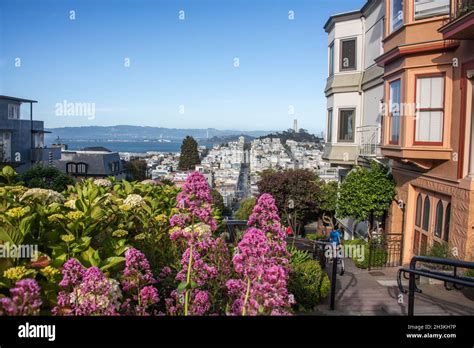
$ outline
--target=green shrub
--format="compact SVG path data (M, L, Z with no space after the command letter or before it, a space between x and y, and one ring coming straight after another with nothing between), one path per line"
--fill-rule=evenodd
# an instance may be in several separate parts
M328 276L322 270L318 262L311 259L294 265L290 274L288 284L288 291L294 295L296 303L294 306L294 310L299 311L310 311L319 303L320 299L326 297L329 291L330 285Z
M363 269L367 269L369 265L369 256L372 258L371 262L372 266L377 267L383 266L387 262L388 256L387 251L380 248L373 248L372 255L368 255L370 254L370 246L368 242L362 239L356 239L352 240L345 240L343 245L360 245L364 247L364 256L362 260L359 259L358 255L353 255L352 259L356 267ZM378 242L376 241L371 241L372 246L375 247Z
M300 250L295 247L288 246L287 249L291 256L290 261L291 265L295 266L296 265L311 259L311 256L309 252L304 250Z
M315 233L317 234L307 234L306 237L307 239L314 240L323 240L328 239L328 236L324 234L320 233Z

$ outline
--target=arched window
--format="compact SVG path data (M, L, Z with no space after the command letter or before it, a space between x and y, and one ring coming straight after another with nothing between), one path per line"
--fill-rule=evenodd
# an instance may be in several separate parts
M436 208L436 212L435 227L434 232L435 236L441 238L443 226L443 204L441 200L439 200Z
M415 222L416 226L421 227L422 208L422 195L420 194L419 193L417 198L416 205L416 217Z
M451 208L451 204L449 203L446 208L445 218L444 225L444 235L443 237L446 242L449 242L449 234L450 222Z
M424 202L423 217L423 221L422 226L423 230L427 231L429 230L430 212L430 203L428 194L425 198Z

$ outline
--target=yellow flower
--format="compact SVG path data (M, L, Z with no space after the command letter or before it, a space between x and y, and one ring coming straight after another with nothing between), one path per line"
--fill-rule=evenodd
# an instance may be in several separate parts
M66 217L71 220L77 220L85 215L84 214L84 213L80 211L73 211L68 213L67 213Z
M64 203L64 207L65 205L66 207L71 209L75 209L77 207L75 206L76 200L74 199L72 199L67 201Z
M5 214L13 218L20 218L24 216L28 211L28 209L26 208L20 207L16 207L8 210Z
M60 237L63 241L67 243L71 242L75 240L75 237L71 234L63 234L65 235L61 235Z
M65 218L63 214L61 214L55 213L57 214L53 214L49 216L48 217L48 221L53 222L58 222L64 219Z
M132 208L133 207L127 204L123 204L119 206L119 209L125 212L127 212L131 210Z
M125 236L128 235L128 232L124 230L120 229L116 230L112 233L113 238L114 237L120 238Z
M19 267L13 267L8 269L4 271L3 276L8 279L15 281L17 281L21 279L26 275L27 271L26 267L22 266L17 266Z
M4 189L6 188L0 187L0 195L5 195L7 191Z
M144 240L146 237L147 236L143 233L139 233L141 234L136 235L134 239L137 240Z
M60 274L60 271L57 269L51 266L47 266L39 271L44 276L49 280L53 280L56 275Z
M160 214L156 216L155 215L154 219L156 222L161 223L166 223L168 220L167 216L164 214Z

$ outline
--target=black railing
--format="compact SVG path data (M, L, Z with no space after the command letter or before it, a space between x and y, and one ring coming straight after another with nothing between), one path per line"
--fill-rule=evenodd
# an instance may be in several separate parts
M401 265L403 242L403 237L402 233L387 233L374 237L369 240L368 246L369 250L368 257L368 269L369 271L375 268L395 267Z
M447 284L452 284L455 289L460 289L459 286L474 287L474 278L460 275L459 276L458 268L467 269L474 269L474 262L470 262L450 259L432 257L422 256L414 256L411 261L409 268L403 268L399 269L397 279L398 286L400 291L405 294L408 294L409 299L408 306L408 316L414 316L414 308L415 292L421 293L423 290L418 289L415 283L415 280L421 277L425 277L438 280L443 281L446 290L453 290ZM452 267L453 269L453 274L449 274L429 269L416 267L417 262L421 262L425 264L431 264ZM409 285L408 290L405 289L402 283L402 273L405 279L409 279ZM408 278L405 276L408 272Z
M247 220L223 220L224 223L228 234L227 241L227 242L232 243L235 241L236 235L236 231L239 227L244 228L244 229L248 227L247 224Z

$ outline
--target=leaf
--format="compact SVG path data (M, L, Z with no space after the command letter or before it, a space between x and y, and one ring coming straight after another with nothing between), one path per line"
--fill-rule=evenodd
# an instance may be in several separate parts
M184 281L180 283L177 288L178 291L181 292L185 291L187 288L187 282L184 282Z
M0 232L0 240L2 241L9 242L11 244L15 244L11 237L10 236L4 229L1 229Z
M52 265L55 267L59 267L63 265L66 261L68 256L67 253L63 253L57 257L53 258Z
M102 261L101 264L100 270L103 271L108 269L116 265L125 261L125 259L124 257L116 256L114 257L110 257Z
M87 250L81 253L82 258L92 266L98 266L100 263L100 259L99 255L98 250L96 250L91 247L90 246Z

